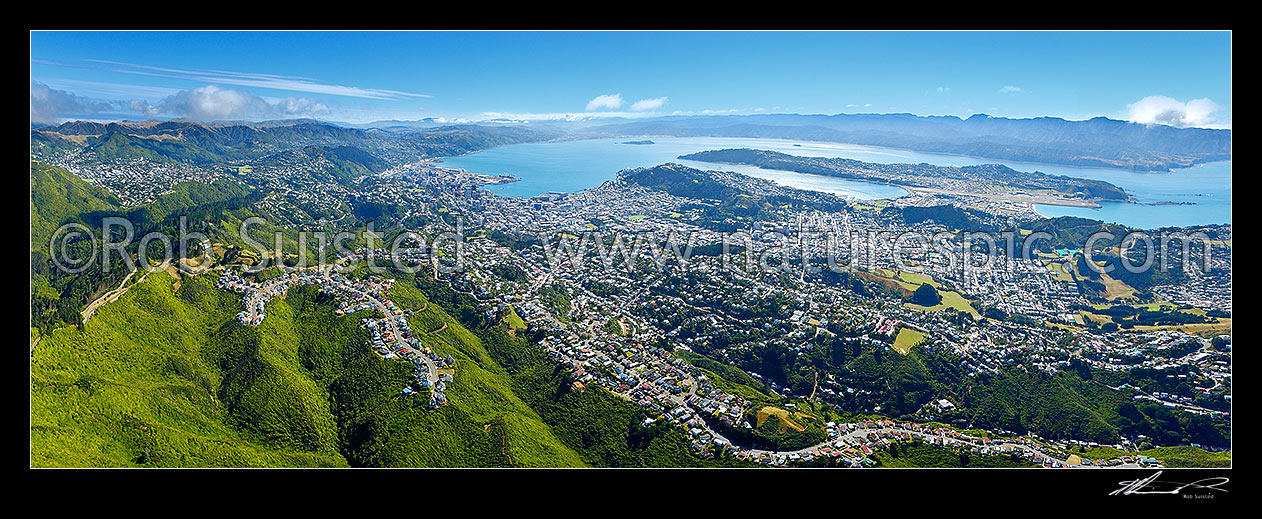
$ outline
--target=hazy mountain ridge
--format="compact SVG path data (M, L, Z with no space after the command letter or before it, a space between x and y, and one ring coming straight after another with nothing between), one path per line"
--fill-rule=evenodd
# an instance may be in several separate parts
M1231 131L1138 124L1099 117L1084 121L1070 121L1058 118L1008 119L977 114L966 119L949 116L922 116L896 114L779 115L763 115L670 117L600 126L585 131L593 137L619 137L647 135L777 138L849 143L1009 160L1084 166L1124 167L1138 170L1161 171L1231 158Z
M204 123L176 120L168 121L110 122L72 121L57 125L33 126L31 132L32 154L39 157L76 149L94 152L102 159L140 157L161 161L191 162L199 164L255 160L285 152L317 146L333 149L356 148L392 163L406 162L420 158L457 155L495 146L552 139L560 135L554 130L526 128L518 126L453 125L392 131L377 128L357 129L307 119L250 123L227 121Z
M1078 122L1052 117L1013 119L976 114L965 119L952 116L918 116L910 114L848 114L826 115L766 114L673 116L636 120L621 119L606 124L549 122L503 125L491 123L441 124L434 118L411 121L393 120L354 125L305 119L254 122L226 121L203 123L182 120L109 122L73 121L55 125L32 125L31 133L33 149L40 153L78 146L94 149L113 139L116 145L138 146L177 160L184 158L169 142L191 143L218 156L260 149L266 154L313 145L392 148L396 159L458 155L500 145L553 140L645 136L767 138L846 143L1027 162L1100 167L1118 167L1146 171L1163 171L1231 158L1231 130L1145 125L1099 117Z

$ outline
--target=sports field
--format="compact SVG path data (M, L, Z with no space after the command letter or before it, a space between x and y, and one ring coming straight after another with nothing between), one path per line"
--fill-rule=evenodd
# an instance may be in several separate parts
M901 354L905 355L909 353L912 346L924 339L924 334L916 330L904 327L900 329L892 347Z

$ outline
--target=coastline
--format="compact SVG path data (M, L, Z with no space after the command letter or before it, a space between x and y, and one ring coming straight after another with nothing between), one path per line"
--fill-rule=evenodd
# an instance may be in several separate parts
M897 163L914 161L902 159L900 153L912 152L926 155L942 157L940 161L925 157L925 162L949 165L962 164L961 160L971 160L984 161L993 159L955 154L933 153L859 144L795 139L780 139L696 137L703 140L713 139L730 140L732 146L765 149L777 149L782 145L800 144L811 151L810 155L846 157L851 153L869 153L876 152L894 154L885 160L869 159L878 162ZM1006 199L1028 206L1032 212L1046 218L1058 211L1049 207L1039 209L1040 204L1069 208L1083 208L1093 210L1080 215L1086 218L1114 218L1106 215L1111 211L1112 204L1104 204L1102 200L1073 200L1032 197L1009 197L988 195L992 198ZM1057 168L1047 174L1062 175L1092 180L1104 180L1130 191L1126 183L1118 184L1115 180L1101 176L1100 172L1116 172L1120 174L1143 175L1150 172L1139 172L1125 168L1064 165L1045 163L1019 163L1006 160L1008 166L1027 171L1042 171L1047 168ZM562 136L549 139L518 144L559 144L589 141L594 143L605 142L620 144L633 136L605 137ZM1197 171L1203 168L1219 168L1225 164L1230 178L1231 159L1198 164L1189 168L1175 170L1174 174L1187 173L1183 178L1192 179ZM665 135L637 135L633 138L654 138L656 144L672 148L678 144L688 142L693 138ZM429 159L444 168L444 160L473 154L508 145L501 145L447 157L436 157ZM870 184L896 187L910 195L916 188L892 183L869 180L859 180ZM1188 204L1162 204L1150 208L1156 210L1164 209L1185 210ZM1155 202L1142 202L1133 198L1120 202L1128 202L1147 207ZM948 193L953 194L986 197L985 193ZM1179 217L1179 222L1194 221L1196 218ZM524 196L501 195L519 198L529 198ZM679 162L664 159L658 162ZM881 198L898 198L894 196L884 196ZM696 166L702 169L718 169ZM1223 176L1220 171L1215 178ZM812 145L820 148L811 149ZM829 192L828 188L821 191Z
M1031 206L1038 204L1099 209L1103 205L1093 200L1072 199L1057 197L1044 197L1029 195L995 194L957 191L906 185L893 182L886 182L870 179L853 178L827 175L820 175L768 168L760 166L753 166L765 171L776 171L802 175L817 176L823 178L836 178L845 180L897 187L906 191L908 195L916 195L937 194L957 196L972 196L1019 203L1025 203ZM707 163L734 166L752 166L748 164L717 161L700 161ZM1125 202L1135 203L1132 199Z
M1222 162L1230 162L1232 158L1202 161L1180 166L1167 166L1163 169L1121 166L1103 162L1096 164L1082 164L1047 162L1034 162L1025 160L924 150L913 148L905 148L837 141L825 141L771 137L735 137L696 135L692 136L684 136L665 134L642 134L566 139L555 139L551 141L592 140L638 138L669 138L676 139L699 138L717 138L783 141L787 143L798 143L828 146L850 146L872 150L881 151L910 152L933 156L974 159L984 161L988 164L1001 164L1008 163L1032 166L1047 166L1080 169L1103 169L1139 173L1170 173ZM1044 172L1037 169L1028 171Z
M1084 200L1053 197L1040 197L1029 195L994 194L965 192L961 192L931 188L900 186L916 194L939 194L959 196L972 196L1019 203L1025 203L1032 206L1037 204L1098 209L1103 207L1100 203L1090 200Z

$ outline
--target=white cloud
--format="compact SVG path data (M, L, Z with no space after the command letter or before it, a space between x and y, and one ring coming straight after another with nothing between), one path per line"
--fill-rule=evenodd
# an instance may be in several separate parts
M1179 127L1222 127L1226 124L1215 116L1222 108L1208 98L1196 99L1184 103L1170 97L1155 95L1146 97L1128 106L1128 119L1133 122L1144 124L1161 124Z
M110 103L96 101L62 90L53 89L44 84L32 81L30 85L30 121L41 123L53 123L58 122L64 117L74 115L93 114L110 109Z
M940 93L946 93L950 91L950 87L938 86L937 88L937 92Z
M299 98L289 97L273 105L273 107L288 116L305 116L325 114L329 112L329 108L325 105L306 98Z
M642 111L655 110L662 107L668 99L666 96L657 98L640 100L634 103L630 108L634 111ZM589 111L590 109L590 103L589 105Z
M156 104L140 101L129 101L126 109L148 116L167 115L203 121L230 119L262 119L308 117L330 113L328 106L310 99L290 97L271 101L242 90L226 89L211 84L196 89L180 91L164 98Z
M1011 85L1006 85L1001 88L998 92L1004 94L1009 94L1020 93L1024 91L1019 87Z
M586 109L588 111L592 111L603 108L613 110L615 110L621 107L623 103L620 93L614 94L603 94L594 98L587 104Z
M197 120L208 120L242 118L250 115L266 112L269 105L261 98L240 90L225 89L212 85L183 91L163 99L157 106L162 113L170 113Z
M161 115L161 110L157 107L152 105L145 101L139 100L128 101L128 110L146 115L147 116L156 116Z

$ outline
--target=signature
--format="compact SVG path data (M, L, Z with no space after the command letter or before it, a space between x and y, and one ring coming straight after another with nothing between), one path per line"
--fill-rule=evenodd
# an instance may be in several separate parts
M1163 472L1159 471L1147 478L1118 482L1123 486L1108 495L1160 494L1165 495L1178 495L1185 489L1201 489L1225 492L1228 490L1219 487L1230 480L1225 477L1214 477L1202 479L1191 483L1179 483L1160 481L1156 480Z

